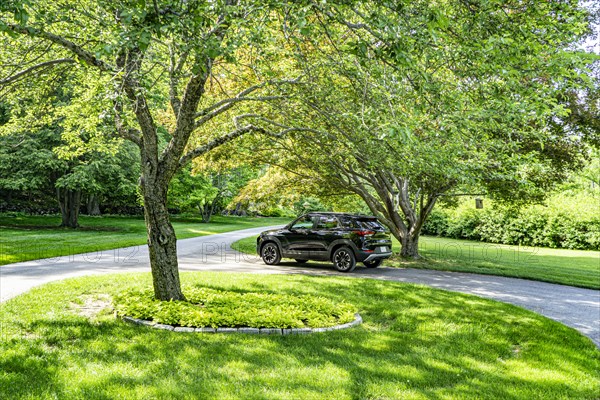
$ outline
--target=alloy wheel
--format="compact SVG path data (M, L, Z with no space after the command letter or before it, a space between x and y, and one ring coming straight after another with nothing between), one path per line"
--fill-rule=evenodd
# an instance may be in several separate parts
M343 251L338 251L335 256L334 262L339 270L346 270L350 268L352 264L352 260L350 254L345 250L341 250Z

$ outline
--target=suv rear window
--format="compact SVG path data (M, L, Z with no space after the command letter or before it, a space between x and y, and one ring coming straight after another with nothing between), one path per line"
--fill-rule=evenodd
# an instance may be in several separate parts
M361 228L365 229L376 230L381 230L381 231L385 230L384 226L376 219L360 219L362 220L357 220L361 227Z
M344 218L340 221L345 228L361 230L367 230L384 231L385 229L383 225L375 218Z

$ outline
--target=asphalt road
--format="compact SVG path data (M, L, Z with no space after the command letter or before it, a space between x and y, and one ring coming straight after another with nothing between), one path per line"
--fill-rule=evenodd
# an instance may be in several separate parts
M572 327L589 337L600 348L600 291L520 279L463 273L410 269L386 268L369 269L358 267L352 274L340 274L328 263L310 263L300 266L293 262L284 262L277 266L267 266L255 256L245 255L232 250L230 246L236 240L256 234L268 228L263 227L177 241L181 271L216 271L279 274L341 275L349 277L369 278L422 284L441 289L471 294L520 306ZM27 291L33 287L49 282L77 276L150 270L147 246L139 246L98 252L52 258L0 266L0 303Z

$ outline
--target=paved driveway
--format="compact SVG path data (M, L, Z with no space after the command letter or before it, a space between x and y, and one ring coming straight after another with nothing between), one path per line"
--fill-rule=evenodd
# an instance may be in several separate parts
M293 262L284 262L277 266L266 266L257 257L242 254L232 250L230 246L236 240L256 234L268 228L264 227L181 240L177 243L181 271L215 271L281 274L341 275L349 277L360 277L422 284L442 289L471 294L521 306L574 328L590 338L600 348L600 291L519 279L464 273L409 269L386 268L368 269L359 267L351 274L339 274L328 263L309 263L300 267ZM0 267L0 301L4 301L43 283L72 277L96 274L141 271L150 271L147 246L127 248L12 264Z

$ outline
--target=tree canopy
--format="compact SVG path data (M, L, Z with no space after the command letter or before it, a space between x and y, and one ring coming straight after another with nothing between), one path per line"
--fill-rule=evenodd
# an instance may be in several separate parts
M340 24L314 23L308 43L294 48L295 66L302 76L310 77L305 84L294 86L295 95L285 109L286 119L306 128L281 138L267 138L268 143L250 144L250 155L304 176L308 175L322 186L356 193L364 199L373 213L381 218L401 242L403 255L418 257L418 238L424 222L438 200L465 193L483 193L495 199L517 202L539 201L553 187L585 162L586 144L599 134L589 125L585 127L573 118L577 102L566 102L564 98L595 88L590 68L599 57L576 48L576 44L589 33L588 13L575 2L447 2L439 3L417 2L366 6L341 10L336 8L322 10L324 17ZM588 107L578 114L585 119Z
M41 94L35 106L16 114L20 121L35 125L37 117L59 113L66 135L72 134L74 152L83 145L80 136L131 140L140 150L141 182L155 294L158 299L183 299L178 278L176 239L166 208L169 184L179 169L212 150L252 133L251 156L291 170L298 166L315 179L360 195L402 241L404 255L414 255L421 225L439 198L460 187L485 188L493 193L534 197L578 163L579 141L568 129L550 129L550 122L566 121L570 108L559 96L590 86L588 68L594 57L573 47L589 30L589 15L576 1L498 0L393 1L379 2L334 1L330 2L130 0L37 1L5 0L0 5L0 90L12 97L36 87L41 93L54 85L57 77L66 75L73 98L58 110L45 104Z

